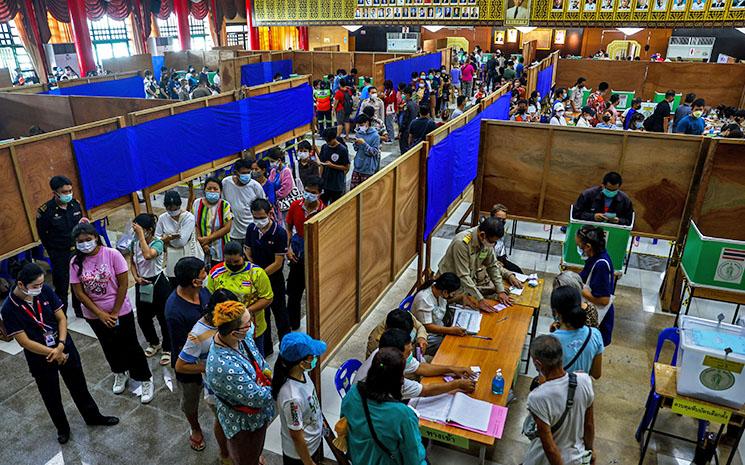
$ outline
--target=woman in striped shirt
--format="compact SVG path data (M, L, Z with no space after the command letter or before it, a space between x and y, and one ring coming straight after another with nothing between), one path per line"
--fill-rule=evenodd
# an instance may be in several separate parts
M192 208L192 212L195 218L196 234L197 239L205 254L205 262L211 267L223 261L223 247L230 240L229 235L233 220L233 216L229 202L221 197L222 186L218 178L210 177L205 180L204 190L205 196L194 201Z

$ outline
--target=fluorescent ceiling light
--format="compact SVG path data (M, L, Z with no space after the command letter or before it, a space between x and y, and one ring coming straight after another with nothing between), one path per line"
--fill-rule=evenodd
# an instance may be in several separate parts
M425 29L431 32L435 33L444 28L444 26L423 26L424 28Z
M643 28L617 28L617 30L621 32L626 36L631 36L643 30Z
M527 33L531 32L536 29L536 27L524 26L520 26L515 28L522 33Z
M364 26L357 25L353 25L351 26L341 26L344 28L353 33L362 28Z

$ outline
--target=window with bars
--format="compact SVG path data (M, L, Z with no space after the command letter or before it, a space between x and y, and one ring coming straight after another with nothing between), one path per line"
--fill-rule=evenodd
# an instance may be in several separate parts
M226 28L227 46L233 46L238 45L243 47L244 49L248 49L248 29L247 25L227 25Z
M31 59L23 46L16 28L14 22L8 22L4 23L0 23L0 67L8 68L11 72L12 78L15 82L16 77L15 70L19 68L26 79L32 78L36 79L36 74Z
M95 60L98 65L102 64L102 60L106 59L130 56L130 34L126 22L113 20L105 16L96 21L89 21L89 26L92 42Z
M213 42L208 30L207 20L198 20L189 15L189 21L191 40L191 46L192 50L210 50L213 46ZM178 38L178 28L175 14L171 14L166 20L157 19L157 22L161 37L167 37Z

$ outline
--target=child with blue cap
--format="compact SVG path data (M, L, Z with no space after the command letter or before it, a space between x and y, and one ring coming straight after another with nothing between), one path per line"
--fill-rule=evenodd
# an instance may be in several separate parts
M281 435L284 465L313 465L321 463L323 456L323 417L314 384L308 375L318 365L318 357L326 351L326 343L312 338L305 333L291 332L283 337L280 346L280 353L276 361L272 383L272 395L277 403L281 425Z

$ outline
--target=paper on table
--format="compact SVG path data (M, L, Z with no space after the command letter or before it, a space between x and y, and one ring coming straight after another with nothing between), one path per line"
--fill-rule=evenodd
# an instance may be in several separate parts
M510 287L509 291L510 293L518 296L522 295L524 288Z
M446 422L448 413L452 404L453 396L447 393L436 396L423 398L418 398L412 399L409 405L417 411L421 417L433 421L442 422Z
M499 312L503 310L508 307L504 304L501 304L501 303L491 307L497 312Z
M448 422L451 422L480 431L487 432L491 416L492 408L490 403L476 399L474 399L463 393L459 392L455 394L447 419Z
M479 330L480 330L481 316L480 312L475 310L471 310L460 307L461 308L456 308L453 320L453 326L460 327L466 329L466 332L470 334L478 334Z

